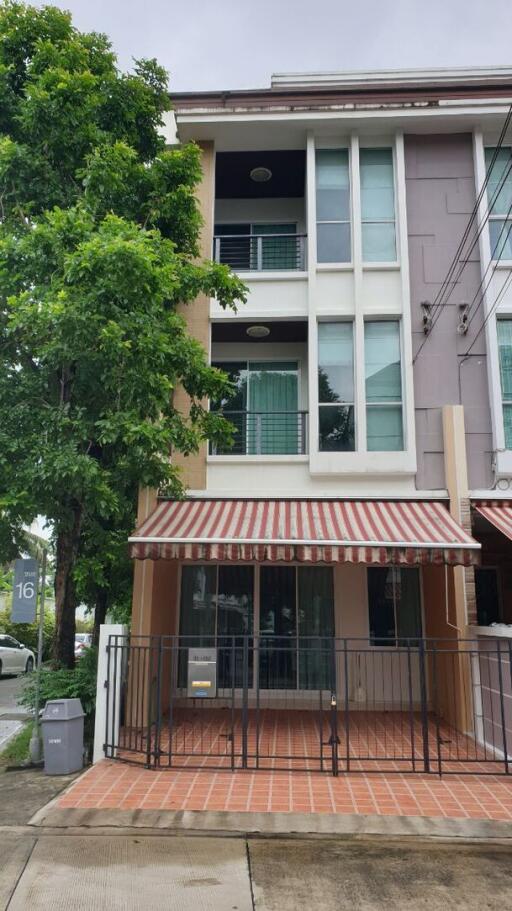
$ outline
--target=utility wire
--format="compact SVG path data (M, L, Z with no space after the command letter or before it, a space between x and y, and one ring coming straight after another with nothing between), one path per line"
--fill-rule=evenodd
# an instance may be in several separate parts
M478 214L478 210L487 186L512 117L512 105L511 103L497 143L495 148L479 193L458 247L452 260L450 267L432 304L430 333L439 319L443 307L452 293L469 260L470 255L474 248L488 220L495 202L505 183L512 168L512 160L506 172L504 171L497 186L492 199L488 204L485 216L474 241L464 260L460 258L473 224ZM426 335L412 360L415 362L427 340L428 335ZM458 263L461 263L457 277L453 283L452 278ZM451 282L451 286L445 301L441 300Z
M459 260L460 265L458 274L452 282L447 296L443 302L439 304L431 325L431 329L434 327L441 314L442 308L447 302L460 278L466 266L470 260L470 256L475 248L484 229L488 222L495 204L500 194L504 188L507 180L512 171L512 151L510 157L510 162L506 171L504 170L500 178L492 197L489 202L485 213L471 246L467 251L464 258Z
M506 228L506 236L503 240L502 251L508 242L512 229L512 222L511 218L512 212L512 202L505 217L504 222L497 240L491 253L491 257L486 269L482 280L468 309L467 314L468 319L467 324L467 331L476 317L479 309L490 286L498 265L500 259L496 255L498 248L501 245L503 232ZM480 292L480 299L471 316L470 315L476 299ZM490 268L491 268L491 273L484 287L483 283Z
M477 216L479 206L487 187L490 177L509 126L512 116L512 103L507 113L496 147L494 148L493 155L485 176L467 225L464 232L447 274L432 304L433 308L440 306L438 303L446 287L449 283L452 275L455 269L461 253L474 221Z
M506 291L512 282L512 271L510 271L485 319L467 351L463 357L468 357L470 353L480 335L489 321L491 317L499 305Z
M432 332L441 316L443 308L451 297L452 293L469 261L470 257L478 242L483 231L486 226L497 198L503 189L508 178L512 170L512 153L510 159L510 163L506 171L503 171L492 197L489 202L485 215L480 224L478 230L469 250L467 250L464 259L459 260L460 265L459 270L451 285L445 298L437 307L431 321L428 335L426 335L416 353L413 360L413 365L426 342L428 337ZM482 283L481 279L479 289Z

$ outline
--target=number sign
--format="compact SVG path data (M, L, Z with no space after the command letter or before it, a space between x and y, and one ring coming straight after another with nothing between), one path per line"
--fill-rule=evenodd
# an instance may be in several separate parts
M25 559L19 559L15 561L15 568L11 619L12 623L35 623L38 586L38 565L37 560L30 558Z

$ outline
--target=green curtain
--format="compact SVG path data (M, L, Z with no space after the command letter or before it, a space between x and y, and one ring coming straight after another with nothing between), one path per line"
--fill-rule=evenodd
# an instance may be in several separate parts
M497 324L501 385L503 405L503 413L505 437L505 444L507 449L512 449L512 320L506 319L498 319Z
M247 453L252 454L297 454L299 438L298 389L298 369L296 363L276 362L250 362L249 367L248 401L249 411L247 418Z
M367 416L367 447L369 451L399 451L403 449L403 425L401 395L401 363L399 322L385 320L383 321L367 321L364 328L365 340L365 365Z

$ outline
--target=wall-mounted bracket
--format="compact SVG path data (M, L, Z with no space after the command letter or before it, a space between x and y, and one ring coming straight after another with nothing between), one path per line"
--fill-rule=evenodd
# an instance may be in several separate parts
M458 334L463 335L467 334L468 328L469 306L466 302L462 302L458 304L459 312L459 321L457 326L457 330Z
M420 306L422 311L423 321L423 330L425 335L429 334L432 324L432 306L431 302L427 301L421 301Z

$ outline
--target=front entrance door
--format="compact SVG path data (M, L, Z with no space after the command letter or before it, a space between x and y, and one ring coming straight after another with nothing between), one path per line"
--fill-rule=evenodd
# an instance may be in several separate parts
M329 660L329 645L334 635L334 604L332 567L262 566L260 570L260 640L259 689L304 690L328 690L335 686Z

